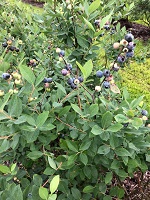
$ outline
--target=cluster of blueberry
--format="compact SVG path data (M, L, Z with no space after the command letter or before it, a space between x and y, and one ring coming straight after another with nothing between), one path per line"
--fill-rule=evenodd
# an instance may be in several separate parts
M121 52L117 58L117 62L120 64L122 64L129 58L133 57L134 55L135 43L133 42L134 38L134 36L130 33L128 33L124 36L126 37L119 42L115 42L113 45L113 48L116 49L122 50L121 51Z
M132 57L133 57L134 53L135 43L134 45L133 39L134 41L134 37L131 33L127 33L125 36L125 39L123 39L119 42L115 42L113 45L114 50L115 49L119 49L120 51L120 52L117 58L114 62L110 64L110 70L108 69L106 69L103 71L100 70L96 72L96 76L99 78L105 77L104 78L104 80L102 82L102 86L106 89L110 89L108 88L112 87L110 86L115 84L114 81L112 74L110 72L111 70L116 71L118 71L120 69L120 65L125 62L127 58ZM95 89L95 91L101 91L101 87L100 86L96 86Z
M74 74L72 72L72 64L68 63L64 60L64 57L63 59L65 63L65 64L64 68L61 70L61 74L64 76L68 76L69 77L67 81L68 85L71 85L69 86L73 89L76 89L80 83L82 83L84 81L83 77L79 76L80 77L75 78ZM60 49L61 48L57 48L56 51L59 55L59 59L65 56L65 51Z
M110 34L114 34L115 32L115 27L110 25L110 23L108 20L103 27L103 29L107 30L105 31L110 31ZM99 32L100 27L101 19L97 19L99 20L95 20L94 23L94 24L98 30ZM101 33L100 36L102 37L104 34L105 33Z
M2 43L2 46L5 48L7 48L7 53L9 50L12 51L19 52L19 48L18 48L14 46L12 46L13 41L10 39Z

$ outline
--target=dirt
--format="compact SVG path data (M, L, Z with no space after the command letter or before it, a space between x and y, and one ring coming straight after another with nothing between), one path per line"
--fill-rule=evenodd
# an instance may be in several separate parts
M35 6L42 8L43 7L45 2L40 1L40 2L37 0L21 0L24 2L32 5Z

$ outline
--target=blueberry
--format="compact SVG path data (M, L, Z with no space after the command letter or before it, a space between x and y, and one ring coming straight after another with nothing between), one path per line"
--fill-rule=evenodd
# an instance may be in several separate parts
M69 62L67 65L66 63L65 69L69 70L70 72L72 70L72 66Z
M143 116L147 116L148 114L147 110L142 110L141 113Z
M46 76L43 80L44 83L51 83L53 81L52 78L46 78Z
M130 33L129 33L125 35L125 39L126 41L131 42L134 40L134 36Z
M47 83L47 79L46 76L43 80L44 83Z
M103 75L106 77L109 77L110 75L110 70L106 69L103 71Z
M16 48L15 51L18 52L20 51L19 48Z
M47 82L50 83L54 80L51 78L47 78Z
M60 57L64 57L65 55L65 51L63 50L61 50L59 54Z
M134 50L135 46L136 45L132 42L128 42L130 43L126 46L129 51L130 51Z
M104 81L103 83L103 87L106 89L110 88L110 83L108 81Z
M1 44L3 45L2 46L5 48L9 45L5 42Z
M126 58L125 60L125 56L119 55L121 56L118 56L117 60L120 64L121 63L125 62Z
M134 51L130 51L126 53L126 57L129 57L127 58L132 57L134 56Z
M96 76L99 78L102 78L104 74L103 73L103 72L99 70L99 71L96 72Z
M67 81L67 82L70 86L74 81L73 78L69 78Z
M121 124L126 128L127 126L128 128L129 122Z
M2 78L6 80L10 78L10 74L8 73L3 73L2 76Z
M13 46L9 46L8 50L9 49L11 51L15 51L16 49L17 48Z
M100 20L95 20L94 25L98 27L100 27Z
M102 27L106 30L109 30L110 28L110 26L109 25L105 25Z
M79 82L82 83L84 81L83 77L79 76L81 77L78 77Z
M62 73L63 76L66 76L68 73L67 69L62 69L61 73Z
M76 89L77 87L78 86L73 83L71 85L71 86L72 89Z

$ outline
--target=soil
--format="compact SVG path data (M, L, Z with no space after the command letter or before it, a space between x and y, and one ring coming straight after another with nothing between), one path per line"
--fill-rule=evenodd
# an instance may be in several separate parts
M34 6L41 7L42 8L43 7L45 2L40 1L40 2L37 0L21 0L24 2L30 4Z

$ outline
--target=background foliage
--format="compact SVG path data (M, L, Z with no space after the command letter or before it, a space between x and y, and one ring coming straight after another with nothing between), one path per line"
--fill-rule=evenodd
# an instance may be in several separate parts
M112 7L116 2L112 1L105 5L96 0L92 4L86 1L52 2L46 5L43 14L31 13L27 12L27 7L22 8L22 3L15 5L1 1L0 39L1 43L0 74L9 73L13 77L7 80L1 77L0 118L1 127L0 144L0 174L0 198L4 200L8 198L12 200L31 199L46 199L50 200L59 199L67 199L72 200L77 199L101 199L108 200L114 197L121 199L128 195L124 189L122 182L126 177L131 176L138 169L146 172L150 158L149 146L150 148L149 128L145 119L140 112L148 108L143 101L143 96L133 99L125 89L120 89L116 86L107 90L103 85L104 80L99 79L95 74L99 70L110 69L110 65L118 55L118 51L112 48L113 43L124 38L126 31L125 27L120 28L120 24L113 26L113 21L118 19L122 9L115 7L112 12ZM72 89L67 82L69 77L77 79L81 75L85 80ZM63 76L61 71L69 63L73 67L68 76ZM121 67L121 71L127 69L127 65L132 63L129 58ZM43 83L44 77L53 79L47 84ZM118 72L113 72L114 80L118 81ZM95 92L95 86L101 86L101 92ZM101 19L100 27L95 24L95 20ZM125 10L121 16L130 13L130 9ZM112 21L109 28L103 27ZM112 184L117 180L117 185ZM9 47L15 47L15 51Z

